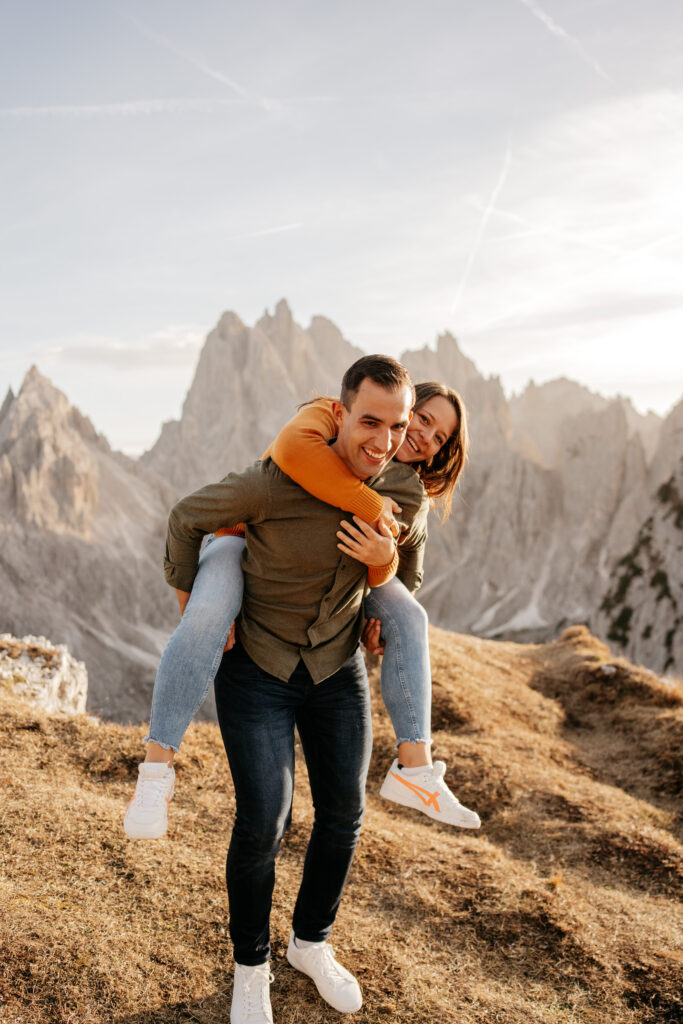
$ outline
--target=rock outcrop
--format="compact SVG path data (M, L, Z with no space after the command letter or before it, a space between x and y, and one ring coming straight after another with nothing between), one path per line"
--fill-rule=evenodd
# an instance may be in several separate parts
M88 677L85 664L73 658L64 645L54 645L44 637L26 636L20 639L8 634L1 634L0 639L0 684L49 713L81 714L85 712L88 687Z

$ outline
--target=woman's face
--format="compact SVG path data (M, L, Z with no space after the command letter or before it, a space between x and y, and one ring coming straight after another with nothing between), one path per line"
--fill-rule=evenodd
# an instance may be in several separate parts
M442 396L438 395L425 401L419 408L415 409L404 440L395 457L397 461L408 463L421 462L432 458L444 444L459 428L458 415L450 401Z

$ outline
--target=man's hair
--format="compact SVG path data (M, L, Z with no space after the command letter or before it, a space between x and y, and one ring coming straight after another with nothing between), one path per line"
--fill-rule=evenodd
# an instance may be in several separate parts
M411 407L415 400L415 389L408 372L404 366L389 356L372 354L362 357L349 367L345 373L342 382L340 400L349 411L363 380L368 379L390 391L396 391L405 386L409 388L411 395Z

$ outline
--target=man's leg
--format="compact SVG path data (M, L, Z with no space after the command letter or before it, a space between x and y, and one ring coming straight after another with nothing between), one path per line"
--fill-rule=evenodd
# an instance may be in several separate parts
M365 805L365 788L372 744L372 729L368 682L362 655L359 649L332 677L316 685L309 684L305 700L297 711L296 720L307 764L315 813L314 824L306 856L302 881L293 917L293 928L296 938L310 942L322 942L328 937L338 909L359 836Z
M293 788L295 703L303 688L296 684L297 671L286 684L259 668L238 643L223 659L215 680L216 703L219 722L232 774L236 798L236 815L227 859L226 874L230 913L230 929L236 963L251 966L265 963L270 957L269 920L274 880L274 866L281 839L290 821Z

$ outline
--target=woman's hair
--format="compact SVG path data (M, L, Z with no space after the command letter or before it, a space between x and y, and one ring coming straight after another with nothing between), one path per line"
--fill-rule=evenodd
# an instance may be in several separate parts
M455 486L464 468L468 457L469 439L466 406L456 391L439 382L422 382L415 385L416 399L412 412L416 412L432 397L442 397L451 403L457 415L458 423L455 431L432 458L413 465L417 472L434 507L440 510L442 523L446 521L450 514Z

